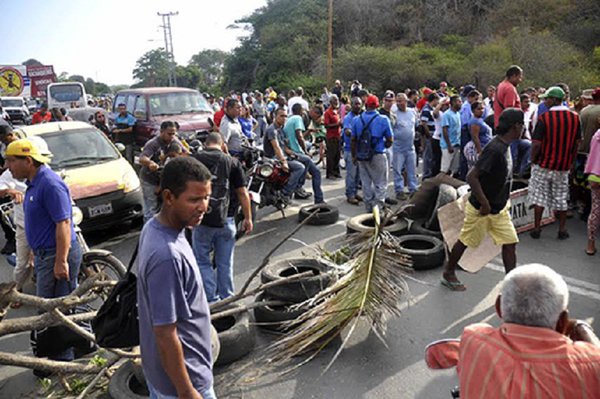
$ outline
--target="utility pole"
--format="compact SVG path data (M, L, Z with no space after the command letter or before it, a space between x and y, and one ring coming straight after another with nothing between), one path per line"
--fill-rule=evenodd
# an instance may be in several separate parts
M330 89L333 81L332 73L333 63L333 0L328 0L328 38L327 61L327 84Z
M169 87L177 86L177 83L175 69L175 63L173 49L171 29L171 24L170 17L178 15L178 12L173 12L163 13L157 12L157 15L162 17L163 24L160 26L163 28L165 45L165 50L169 64L168 73Z

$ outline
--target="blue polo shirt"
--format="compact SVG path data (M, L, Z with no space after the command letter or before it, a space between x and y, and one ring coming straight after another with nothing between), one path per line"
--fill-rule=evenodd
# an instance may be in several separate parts
M116 117L114 122L116 126L123 125L127 125L128 127L132 127L134 126L136 122L136 118L134 116L127 112L126 116L122 116L118 113Z
M386 139L391 139L393 136L392 130L389 118L380 114L376 110L366 111L359 117L357 117L353 120L352 137L358 140L363 130L364 125L368 124L371 119L376 118L369 124L369 129L371 133L372 144L375 153L386 153L385 143Z
M27 241L33 250L56 248L56 223L67 219L71 219L71 237L72 241L76 239L72 218L71 196L68 187L60 177L46 165L42 165L31 182L27 182L27 188L23 205L24 211Z
M352 134L349 136L346 135L346 131L347 129L351 131L352 131L353 124L353 120L358 116L353 113L354 112L350 112L344 117L343 124L343 129L342 133L344 142L344 151L346 151L350 152L351 150L351 144Z

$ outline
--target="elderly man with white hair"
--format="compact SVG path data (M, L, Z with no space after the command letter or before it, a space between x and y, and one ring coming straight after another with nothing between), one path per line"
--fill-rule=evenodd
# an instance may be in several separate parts
M440 341L429 346L425 354L429 368L448 368L456 364L460 382L460 398L484 397L489 398L596 398L600 396L600 341L589 324L580 320L569 319L568 308L569 295L568 288L563 278L549 267L537 263L516 268L506 275L500 294L496 301L496 310L503 323L498 329L482 322L465 327L460 340Z

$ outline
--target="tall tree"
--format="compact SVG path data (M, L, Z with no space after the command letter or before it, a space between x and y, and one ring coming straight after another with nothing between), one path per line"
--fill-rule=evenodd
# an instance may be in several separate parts
M191 57L189 64L197 66L202 71L203 77L203 82L205 86L212 86L220 82L222 77L224 65L229 53L216 49L204 49Z
M31 58L21 63L24 65L27 66L42 66L43 64L39 61L37 59Z
M133 71L133 77L139 82L134 86L141 87L168 86L168 74L169 62L165 49L159 48L147 52L139 58Z

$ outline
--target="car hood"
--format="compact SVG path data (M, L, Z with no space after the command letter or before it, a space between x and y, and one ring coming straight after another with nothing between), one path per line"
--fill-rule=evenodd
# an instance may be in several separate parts
M175 121L180 125L180 131L206 130L210 130L210 125L208 122L208 118L213 116L211 112L200 112L196 113L189 113L177 115L164 115L152 117L159 125L161 122L166 120Z
M131 167L125 159L120 158L115 160L87 166L66 169L61 172L74 200L85 198L93 197L123 189L125 188L124 176L129 172Z

